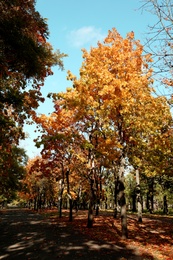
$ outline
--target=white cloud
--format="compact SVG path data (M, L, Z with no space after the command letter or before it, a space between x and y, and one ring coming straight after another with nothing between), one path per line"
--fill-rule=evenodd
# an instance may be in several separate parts
M102 33L100 28L96 28L92 26L87 26L89 27L83 27L76 30L71 31L67 36L69 43L75 47L80 47L82 48L89 44L91 46L96 45L98 41L102 41L105 37L105 36L107 36Z

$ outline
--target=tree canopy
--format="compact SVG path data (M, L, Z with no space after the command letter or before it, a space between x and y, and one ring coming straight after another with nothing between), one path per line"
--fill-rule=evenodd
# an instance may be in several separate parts
M35 1L33 0L30 1L26 0L1 0L0 3L1 16L0 19L0 32L1 52L0 61L1 67L0 74L2 78L6 78L15 72L22 74L25 78L29 78L34 77L34 78L43 79L47 75L51 74L51 65L59 64L62 68L63 64L60 58L61 56L58 57L53 51L51 45L47 41L49 34L47 23L45 19L35 10Z
M51 161L56 159L57 164L62 168L64 173L69 170L78 174L87 180L90 187L89 222L88 226L92 225L92 215L93 203L100 198L101 184L104 178L103 171L106 171L114 175L113 182L118 181L117 188L118 200L122 209L121 213L122 225L122 232L125 237L127 236L126 210L124 178L125 168L127 164L140 168L146 173L155 174L153 169L157 158L158 163L160 158L155 155L160 150L164 155L165 151L163 136L170 128L170 124L172 119L170 111L166 98L162 97L156 97L153 95L154 91L152 75L152 71L149 65L152 61L151 55L143 55L143 47L139 41L135 39L133 32L128 33L124 39L114 27L108 34L103 43L99 42L97 47L89 49L90 51L83 50L83 61L78 78L69 71L67 78L73 82L73 87L62 93L56 93L52 94L55 106L55 111L49 116L42 115L35 118L36 122L42 126L42 135L37 139L38 143L43 144L43 148L42 155Z
M65 55L58 50L54 52L52 47L48 40L49 33L46 19L43 18L35 8L35 0L0 0L0 10L1 14L0 19L0 153L1 161L5 161L7 156L11 154L14 146L19 144L19 140L25 138L25 135L23 131L23 126L27 119L32 117L39 105L39 102L44 102L41 91L45 78L53 74L52 67L56 65L63 70L63 64L62 59Z

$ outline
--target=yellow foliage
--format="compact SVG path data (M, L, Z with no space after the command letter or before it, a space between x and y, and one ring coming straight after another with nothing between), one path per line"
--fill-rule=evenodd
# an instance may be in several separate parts
M169 109L164 99L156 98L152 96L153 89L152 70L148 70L148 64L153 61L151 55L143 55L143 46L135 38L134 32L130 32L124 39L114 27L108 34L103 44L99 43L97 47L89 49L90 51L83 50L83 62L80 71L80 75L78 79L69 70L67 78L73 81L73 88L67 89L66 93L59 93L55 102L55 113L49 116L42 115L35 120L44 128L46 138L48 136L52 140L46 143L47 148L56 152L56 158L60 165L68 165L68 167L76 172L87 174L94 164L94 167L98 169L101 163L105 162L104 167L109 167L110 162L118 160L120 153L125 152L131 163L139 167L143 166L149 158L148 154L153 149L162 149L162 145L156 143L154 136L157 140L164 126L168 124L171 118ZM147 168L146 173L153 172ZM60 134L59 139L53 139Z

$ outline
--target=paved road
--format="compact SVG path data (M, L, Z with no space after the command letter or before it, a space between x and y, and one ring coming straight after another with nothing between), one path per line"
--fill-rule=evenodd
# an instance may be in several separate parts
M44 219L41 215L25 209L8 209L8 210L0 212L0 259L6 259L29 260L36 259L45 260L64 259L76 260L80 259L87 260L122 260L126 259L131 260L142 260L143 258L137 255L133 251L126 249L101 241L95 241L91 240L71 227L66 228L66 225L61 223L57 225L50 222L50 220Z

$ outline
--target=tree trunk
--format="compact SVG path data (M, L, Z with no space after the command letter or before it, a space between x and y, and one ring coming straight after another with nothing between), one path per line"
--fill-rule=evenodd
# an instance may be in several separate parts
M136 196L137 202L138 218L138 222L140 222L141 224L142 220L142 204L141 195L140 182L139 171L140 170L136 169Z
M34 197L34 210L37 210L37 197Z
M127 221L127 216L126 201L125 194L124 189L125 191L124 181L124 177L125 163L125 159L123 155L121 158L119 172L119 177L117 191L118 189L118 198L119 204L121 208L121 222L122 234L122 238L124 239L128 238Z
M108 209L107 198L106 196L105 201L105 209L107 210Z
M151 178L149 181L149 192L147 194L147 208L151 214L153 213L154 205L154 178Z
M93 184L94 186L94 181L92 178L90 181L90 198L88 212L88 220L87 227L90 228L93 226L93 219L94 221L93 212L95 198L95 194Z
M87 227L89 228L93 227L93 218L94 220L93 213L93 202L91 199L89 203L88 214L88 220Z
M168 214L168 210L167 197L168 196L164 195L163 200L163 212L164 214Z
M69 221L72 221L73 219L73 210L72 212L73 206L72 199L70 196L69 201L70 210L69 213Z
M99 204L101 203L97 203L96 208L96 216L100 215L99 214Z
M96 197L97 195L96 202L96 216L100 215L99 214L100 200L101 195L100 194L101 187L99 182L98 181L97 179L96 181L96 195L97 193Z
M41 210L41 203L42 205L41 195L42 194L38 193L38 209L36 210Z
M117 209L117 199L118 189L117 191L118 183L118 175L117 177L114 173L115 182L114 197L114 219L118 218L117 217L118 210Z
M62 198L59 198L59 209L58 207L59 211L59 218L63 217L62 216Z
M72 208L73 207L72 198L70 193L70 189L69 176L70 172L68 171L67 170L66 175L67 187L67 191L69 202L69 209L70 207L69 216L69 221L72 221L73 217Z
M150 192L147 192L147 209L150 213L151 215L153 213L152 204L152 200Z
M137 212L136 205L136 194L133 194L132 197L132 212ZM135 191L134 190L134 192L135 192Z
M127 218L126 203L125 194L126 193L122 192L121 199L120 198L121 212L121 220L122 234L122 238L124 239L128 238L127 223Z
M62 198L64 187L63 179L62 178L59 182L59 199L58 197L59 205L58 209L59 207L59 216L61 219L62 215Z

